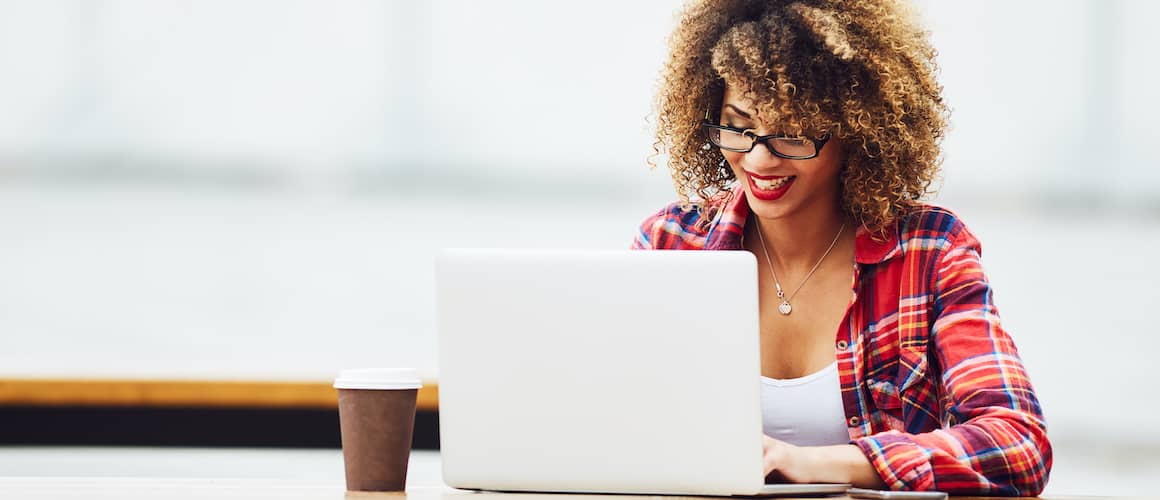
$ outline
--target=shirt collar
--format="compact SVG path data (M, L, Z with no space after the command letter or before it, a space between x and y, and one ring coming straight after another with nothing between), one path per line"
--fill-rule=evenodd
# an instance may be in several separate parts
M736 183L733 187L704 205L709 216L717 219L710 227L705 246L705 250L742 250L742 238L746 221L750 212L744 189ZM875 234L864 225L860 225L856 231L855 248L855 261L861 264L879 264L902 254L899 242L897 221L882 234Z
M876 234L872 232L864 225L859 226L856 233L855 248L855 261L862 264L876 264L884 262L902 254L899 242L897 227L898 224L896 220L883 234Z

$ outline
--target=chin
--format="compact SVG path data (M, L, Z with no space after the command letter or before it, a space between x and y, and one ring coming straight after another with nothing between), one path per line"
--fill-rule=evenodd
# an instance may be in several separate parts
M776 219L784 217L793 211L792 203L788 200L782 199L771 201L762 200L754 196L746 189L745 193L750 211L755 215L763 219Z

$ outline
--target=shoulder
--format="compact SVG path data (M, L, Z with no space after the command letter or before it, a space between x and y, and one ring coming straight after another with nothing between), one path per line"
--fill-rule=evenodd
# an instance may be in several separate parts
M930 251L942 253L955 248L969 248L981 254L981 244L959 215L950 209L933 204L919 203L899 218L897 232L903 251Z
M712 219L710 215L713 211L710 207L694 204L684 204L678 201L674 201L646 217L641 223L633 247L639 249L691 249L698 248L698 242L703 243L709 231Z

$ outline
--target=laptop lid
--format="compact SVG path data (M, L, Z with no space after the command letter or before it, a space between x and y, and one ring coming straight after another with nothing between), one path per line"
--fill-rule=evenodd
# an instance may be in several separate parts
M755 258L746 252L654 251L447 250L436 256L437 322L441 449L444 481L451 487L488 490L721 495L760 493L764 481L761 454L760 362Z

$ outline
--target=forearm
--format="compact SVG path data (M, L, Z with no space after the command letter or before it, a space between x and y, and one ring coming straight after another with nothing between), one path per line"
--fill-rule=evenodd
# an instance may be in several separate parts
M888 431L860 438L855 441L867 456L890 489L923 491L935 489L953 494L1001 496L1035 496L1042 492L1050 471L1052 452L1044 427L1040 425L1021 425L1017 419L989 417L976 418L961 424L924 433L910 434L897 431Z

